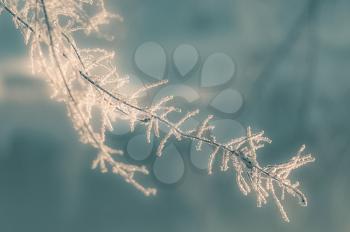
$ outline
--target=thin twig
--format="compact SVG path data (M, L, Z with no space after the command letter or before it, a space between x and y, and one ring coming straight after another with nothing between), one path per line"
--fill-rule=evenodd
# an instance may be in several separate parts
M250 161L244 158L243 154L237 150L233 150L223 144L217 142L210 139L205 138L196 136L192 134L184 132L177 127L173 124L166 120L165 120L158 115L131 103L128 102L116 96L101 86L92 79L85 71L79 70L80 76L105 95L127 107L138 111L144 115L148 115L152 118L156 119L175 132L185 138L202 142L230 153L241 159L245 163ZM53 37L51 33L50 23L48 14L46 9L44 0L40 0L42 5L50 42L50 48L54 56L54 59L64 83L66 89L75 106L79 113L79 109L77 105L73 95L70 90L68 86L61 68L57 58L57 55L54 46ZM246 164L251 166L267 177L272 179L283 185L285 187L291 190L298 195L300 195L300 191L294 187L268 172L253 163ZM17 15L8 7L4 3L0 2L4 9L14 17L26 27L30 29L32 33L36 33L32 26L27 23L27 22ZM61 32L62 35L67 41L73 49L79 62L82 66L85 70L85 65L81 58L81 57L77 48L65 33ZM102 148L94 137L93 133L85 121L85 126L88 132L91 136L98 146ZM149 120L144 119L137 119L138 121L146 123ZM126 114L128 113L118 107L117 110L122 112L122 113ZM243 141L250 139L246 137ZM64 53L63 56L67 58ZM80 117L84 120L82 116Z

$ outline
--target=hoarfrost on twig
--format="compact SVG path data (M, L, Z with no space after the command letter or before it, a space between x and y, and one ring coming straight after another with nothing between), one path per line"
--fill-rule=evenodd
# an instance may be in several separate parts
M123 151L111 148L105 144L105 132L112 129L112 123L120 118L128 120L132 131L138 124L145 126L147 141L150 142L152 133L157 137L161 137L157 152L160 157L167 141L173 137L178 140L187 139L196 142L196 149L200 151L204 142L213 148L208 161L208 173L212 175L215 161L221 157L220 170L224 172L232 169L236 174L236 181L240 191L245 195L255 193L258 207L266 204L269 197L273 199L284 221L290 221L282 203L286 193L297 198L302 206L307 206L307 200L299 186L299 182L293 182L288 178L291 171L315 160L310 154L302 155L306 146L302 146L297 154L287 162L283 164L260 166L257 157L257 150L263 147L265 143L271 143L271 140L264 136L264 132L254 133L249 126L244 137L234 138L225 143L219 143L211 133L215 127L211 125L212 115L203 120L197 128L193 128L186 132L181 128L185 122L198 114L198 110L189 112L178 121L173 121L168 118L170 114L182 112L171 104L172 96L165 97L158 102L148 106L142 105L138 100L145 92L165 84L166 81L157 82L141 88L131 95L123 95L120 90L128 87L128 78L120 75L117 68L114 64L114 53L100 48L90 48L82 49L78 47L75 37L75 32L81 31L87 35L94 33L105 38L111 38L102 33L101 26L108 24L111 19L120 17L110 13L105 8L103 0L88 1L84 0L69 0L65 1L45 0L0 0L0 13L4 10L11 14L16 27L20 30L29 49L31 58L33 72L43 77L50 85L52 92L52 98L66 104L69 116L83 143L87 143L99 150L96 158L91 166L105 172L109 171L118 175L146 195L154 195L157 191L153 188L145 187L134 178L136 174L149 175L146 167L133 165L119 161L118 156L122 155ZM98 128L91 126L96 119L92 111L98 108L100 122ZM159 132L160 123L169 129L165 136ZM86 13L85 8L90 4L95 11L90 14Z

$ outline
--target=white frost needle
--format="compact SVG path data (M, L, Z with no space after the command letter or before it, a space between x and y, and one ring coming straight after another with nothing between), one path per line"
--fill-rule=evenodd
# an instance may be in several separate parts
M170 113L178 113L182 111L171 105L173 98L169 96L162 99L157 103L146 106L137 101L146 92L165 84L166 80L147 85L137 90L134 94L128 95L121 94L121 89L126 88L128 83L128 79L119 75L118 70L114 63L114 52L98 48L80 49L74 33L80 31L86 34L95 33L99 36L106 37L101 31L101 26L108 24L111 19L120 17L109 13L105 8L103 0L88 1L84 0L0 0L0 12L5 11L12 15L15 25L23 35L25 43L29 47L33 71L43 77L51 87L53 99L65 103L67 107L68 114L83 143L87 143L99 150L92 166L99 169L103 172L111 172L120 176L127 182L148 196L157 193L154 188L145 187L135 178L136 174L148 175L148 170L143 166L132 165L118 160L118 156L122 154L121 150L112 149L105 144L105 131L111 128L112 122L121 118L128 120L132 131L137 124L146 126L147 139L150 143L152 132L157 137L162 137L158 149L157 154L161 155L166 143L174 136L176 140L187 139L197 143L196 149L201 150L203 142L212 147L213 151L210 155L208 162L208 173L212 174L215 161L217 157L221 156L221 171L233 170L236 174L236 181L241 192L245 195L252 193L256 195L257 207L267 203L267 199L271 196L277 207L284 221L290 221L282 203L286 193L298 199L301 205L306 206L308 201L299 186L299 182L292 182L289 178L290 172L315 160L311 155L303 155L305 146L289 161L283 164L261 166L257 159L257 150L263 147L265 143L271 143L270 139L264 137L263 132L255 133L248 126L246 135L240 138L232 138L226 143L219 143L210 132L215 128L210 124L213 116L209 115L199 126L186 131L181 128L187 120L196 116L200 112L197 110L190 112L177 121L173 121L168 118ZM95 117L92 111L97 108L99 112L100 122L98 128L92 127ZM168 133L162 136L159 130L160 124L168 128ZM95 10L87 14L87 7ZM281 190L281 194L275 192L277 188Z

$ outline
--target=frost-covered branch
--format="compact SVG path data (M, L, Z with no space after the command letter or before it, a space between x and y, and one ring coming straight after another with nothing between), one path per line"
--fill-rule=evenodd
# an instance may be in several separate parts
M128 120L132 131L139 124L145 126L147 141L150 142L152 133L160 140L156 155L161 156L166 144L172 139L180 140L185 139L197 143L196 149L201 151L202 143L208 144L213 149L208 162L208 172L212 175L213 165L220 158L220 171L233 170L236 174L236 181L241 192L245 195L251 192L256 194L258 208L266 203L269 196L274 200L284 220L289 221L288 217L282 205L286 193L298 198L301 205L306 206L308 201L299 187L299 182L292 182L289 178L289 172L315 160L310 154L302 156L305 146L287 163L262 167L258 162L256 151L267 143L271 143L270 139L264 137L264 132L254 133L248 126L245 137L233 138L228 142L222 143L213 136L214 126L210 124L213 116L209 115L200 125L189 130L183 129L185 121L199 114L198 110L189 112L177 121L170 120L169 116L182 111L171 105L172 96L165 97L158 102L148 106L141 104L140 99L143 93L165 84L166 80L144 86L131 95L123 95L121 90L128 87L128 78L120 76L117 69L113 63L114 53L100 48L90 49L81 49L77 46L74 36L74 32L81 31L88 35L93 32L100 36L108 37L101 32L101 26L107 24L111 18L118 18L118 16L111 14L105 9L103 0L90 1L86 0L69 0L65 1L45 0L0 0L0 7L12 15L15 25L22 32L25 42L30 48L32 69L35 73L40 74L49 82L53 92L52 96L55 100L64 102L67 106L68 113L75 128L79 133L81 141L90 145L99 150L97 157L93 163L93 168L99 168L102 172L113 171L146 195L156 194L156 189L145 187L135 179L135 174L139 173L147 175L149 171L143 166L138 166L121 162L116 158L124 151L112 149L105 144L105 132L112 129L112 122L120 120ZM86 6L92 6L95 12L90 15L85 12ZM161 133L160 124L167 128L167 133Z

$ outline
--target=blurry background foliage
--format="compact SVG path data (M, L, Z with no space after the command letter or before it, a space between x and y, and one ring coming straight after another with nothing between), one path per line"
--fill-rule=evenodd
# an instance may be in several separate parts
M110 0L106 2L111 11L118 12L124 17L124 22L113 25L108 29L116 35L116 40L112 42L91 39L81 41L84 46L95 44L116 50L118 55L117 63L122 73L138 75L134 60L135 49L146 41L156 41L165 48L168 57L179 44L192 44L199 52L200 66L211 53L224 52L234 59L236 67L235 81L230 84L242 94L245 100L243 109L233 117L245 126L250 125L257 129L263 129L275 142L260 152L260 159L267 163L287 160L299 145L306 143L310 152L315 154L318 162L296 172L295 176L302 180L303 188L309 197L309 207L301 208L291 200L286 204L292 223L284 224L272 204L262 209L255 208L255 200L243 197L234 183L232 175L218 174L208 177L201 171L190 165L189 156L183 156L186 173L180 184L172 186L159 185L158 197L147 198L115 176L102 174L90 170L90 163L96 151L80 144L62 105L49 100L45 84L40 81L27 78L28 74L20 69L27 53L19 32L15 29L9 16L4 12L0 18L0 231L8 232L75 231L93 232L132 231L259 231L263 232L280 231L338 231L350 231L350 202L348 196L350 189L349 122L350 72L350 0L265 0L261 1L245 0L152 0ZM110 142L126 146L127 136L120 137L110 133ZM166 79L177 78L173 66L167 65ZM153 161L152 157L144 162L150 166ZM192 75L200 75L199 67ZM157 184L151 177L150 184Z

